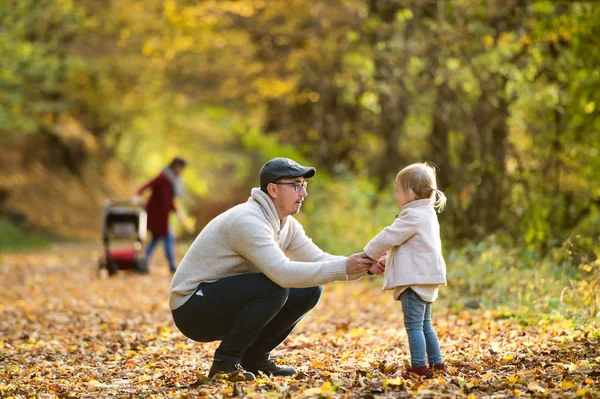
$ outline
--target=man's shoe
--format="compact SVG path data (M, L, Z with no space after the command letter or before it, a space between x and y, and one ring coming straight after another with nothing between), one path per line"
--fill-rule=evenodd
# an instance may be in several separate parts
M275 361L270 359L253 364L248 364L244 363L243 366L245 369L255 374L262 372L266 375L277 376L285 376L283 377L293 376L297 374L296 368L291 367L281 366L277 365Z
M255 375L251 372L247 371L238 363L233 363L216 359L215 358L208 375L208 378L211 378L219 374L225 374L233 378L237 378L242 377L246 380L255 380Z
M412 367L408 368L406 372L402 374L403 379L408 379L411 377L425 377L429 376L429 370L427 366L423 365L424 366L420 366Z

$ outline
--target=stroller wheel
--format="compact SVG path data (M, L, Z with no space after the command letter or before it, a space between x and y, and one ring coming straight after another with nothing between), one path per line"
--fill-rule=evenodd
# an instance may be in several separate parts
M104 260L102 259L101 258L98 262L98 264L97 273L98 277L102 278L106 277L106 272L107 274L106 268L106 264Z
M111 260L107 260L106 267L108 271L109 276L114 276L118 271L119 270L117 265Z
M148 265L145 259L136 259L135 262L135 269L138 273L142 274L146 274L149 273Z

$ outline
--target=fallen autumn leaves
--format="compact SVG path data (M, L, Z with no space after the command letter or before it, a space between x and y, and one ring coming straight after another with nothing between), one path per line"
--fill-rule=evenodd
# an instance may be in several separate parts
M0 396L21 398L118 397L206 397L293 398L336 397L394 398L401 397L590 397L600 397L600 355L597 326L571 331L558 324L544 330L534 326L524 327L492 310L456 313L444 309L444 301L435 304L434 319L450 374L422 380L405 381L399 376L409 358L399 304L380 291L379 282L365 281L326 285L322 300L275 353L281 363L294 365L301 373L294 379L260 377L255 383L205 379L217 343L199 344L184 338L174 327L166 301L170 278L165 265L153 265L150 276L121 274L112 279L98 279L94 267L101 253L95 248L66 247L57 251L5 256L0 263Z

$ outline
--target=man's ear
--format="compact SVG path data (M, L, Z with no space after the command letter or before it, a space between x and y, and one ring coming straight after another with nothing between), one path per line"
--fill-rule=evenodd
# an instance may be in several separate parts
M269 183L266 188L267 188L267 192L272 198L276 198L277 196L277 185L273 183Z

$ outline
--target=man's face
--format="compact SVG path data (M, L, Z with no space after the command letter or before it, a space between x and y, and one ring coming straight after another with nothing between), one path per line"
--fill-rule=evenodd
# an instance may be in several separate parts
M297 214L300 210L303 201L307 194L307 181L302 176L297 178L283 178L272 184L274 185L271 196L276 207L280 220L290 215Z

